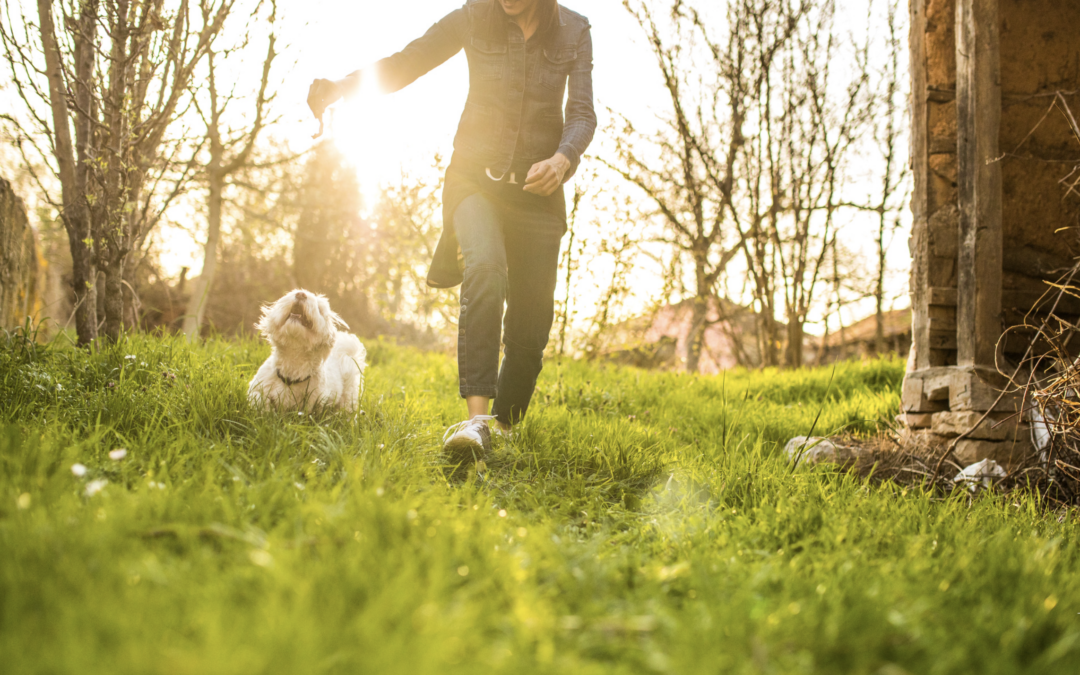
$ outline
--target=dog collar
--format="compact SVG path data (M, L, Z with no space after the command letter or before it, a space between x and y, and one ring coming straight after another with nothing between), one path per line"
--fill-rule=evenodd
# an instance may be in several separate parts
M312 375L302 379L291 379L286 377L281 373L279 369L276 369L276 374L279 379L288 386L292 386L298 384L305 383L311 379Z

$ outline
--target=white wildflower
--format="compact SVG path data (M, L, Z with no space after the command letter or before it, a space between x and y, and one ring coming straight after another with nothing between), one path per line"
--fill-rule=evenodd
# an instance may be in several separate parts
M92 497L101 491L108 483L108 481L103 479L99 479L90 482L86 486L85 493L87 497Z
M71 466L71 472L77 477L84 477L87 472L87 467L80 463L76 463Z
M119 461L123 459L127 456L128 452L125 448L120 448L109 452L109 458L114 461Z

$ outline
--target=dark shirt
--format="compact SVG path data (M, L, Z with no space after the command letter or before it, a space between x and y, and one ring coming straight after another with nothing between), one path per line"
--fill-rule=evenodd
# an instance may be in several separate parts
M592 43L588 19L559 5L556 23L546 32L539 32L526 42L519 26L493 0L469 0L399 52L373 64L381 87L388 92L399 90L464 49L469 63L470 89L454 141L454 152L444 191L444 228L427 281L430 285L442 288L455 286L462 281L451 219L460 201L478 188L475 182L483 176L499 179L513 173L523 185L529 167L560 152L571 161L566 179L574 173L596 130L592 85ZM566 212L561 189L537 207ZM346 79L358 84L362 73L356 72Z

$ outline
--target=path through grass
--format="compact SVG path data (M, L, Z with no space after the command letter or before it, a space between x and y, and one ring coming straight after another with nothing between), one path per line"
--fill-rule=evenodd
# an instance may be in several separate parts
M891 486L874 486L826 468L788 469L777 443L809 430L820 410L819 430L869 432L895 412L903 362L883 361L828 370L696 377L570 363L544 371L535 411L521 437L489 463L486 479L450 480L438 447L441 431L462 414L450 358L372 343L363 415L310 418L259 413L245 403L246 382L267 351L259 344L220 341L194 348L174 339L138 338L97 354L0 340L0 666L3 673L881 673L1074 673L1080 670L1080 544L1075 516L1044 512L1034 497L939 497Z

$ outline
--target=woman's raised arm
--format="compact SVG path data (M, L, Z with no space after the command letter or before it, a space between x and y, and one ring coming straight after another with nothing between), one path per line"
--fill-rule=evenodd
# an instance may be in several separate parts
M376 77L381 89L387 93L400 90L450 58L463 48L469 20L467 8L463 6L449 14L432 26L424 35L410 43L398 53L378 61L367 69L356 71L337 81L322 79L315 80L309 89L308 104L315 116L319 118L328 106L343 97L349 97L359 91L363 78L372 76Z

